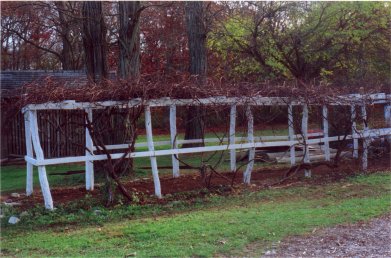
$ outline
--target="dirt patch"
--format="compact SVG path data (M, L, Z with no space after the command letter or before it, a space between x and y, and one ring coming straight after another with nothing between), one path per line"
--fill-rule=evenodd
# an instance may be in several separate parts
M138 179L124 183L129 192L138 194L139 204L156 203L163 203L176 198L173 194L194 192L194 196L189 195L185 198L194 198L201 195L200 190L205 188L201 176L195 173L180 176L179 178L173 178L169 175L160 177L162 193L166 197L159 200L153 197L154 193L154 184L152 178ZM326 166L315 167L312 171L312 178L303 180L303 172L299 173L276 187L287 187L295 185L316 185L334 182L355 174L359 169L360 163L355 161L346 161L337 168L331 169ZM52 195L55 205L62 204L81 199L88 194L95 198L102 197L98 185L96 190L92 192L87 192L83 186L76 187L56 187L51 189ZM287 170L286 168L267 168L253 171L251 180L252 184L249 189L253 191L257 191L279 181L283 177ZM231 181L236 188L246 187L242 183L243 173L239 172L235 175L229 173L213 174L210 181L210 189L227 189L227 191L219 191L219 194L230 194ZM14 198L7 194L1 196L1 201L14 202L20 202L23 209L43 204L43 199L40 191L36 190L33 196L28 197L22 194L19 198ZM386 170L390 168L390 160L386 158L374 160L370 162L371 169L368 173L372 171ZM169 199L166 195L171 196Z
M391 214L374 219L366 223L361 222L354 224L342 225L330 228L323 229L308 235L299 237L291 237L282 242L275 250L267 250L263 257L391 257Z

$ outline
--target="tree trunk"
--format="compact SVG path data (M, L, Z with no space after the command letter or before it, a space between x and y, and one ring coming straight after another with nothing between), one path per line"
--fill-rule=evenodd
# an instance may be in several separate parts
M102 9L102 2L89 1L85 1L82 8L83 22L83 42L85 53L86 65L88 78L94 82L98 82L104 78L107 78L107 56L106 35L107 29L105 25Z
M130 2L126 1L119 1L119 21L120 25L119 34L119 76L124 79L139 77L140 71L140 14L141 10L139 1Z
M189 58L190 62L189 71L192 75L197 75L199 86L202 87L206 80L207 63L206 52L206 33L203 2L186 2L185 7L186 25L187 29L189 52ZM203 138L203 132L202 111L200 107L188 107L185 135L185 139L199 139ZM186 144L185 147L198 146L203 146L203 144Z
M62 44L62 48L60 60L62 64L62 69L65 70L75 70L75 67L73 59L73 52L69 37L70 37L70 30L69 23L64 12L65 10L66 12L66 2L58 1L57 1L53 4L55 4L59 16L59 20L60 34Z

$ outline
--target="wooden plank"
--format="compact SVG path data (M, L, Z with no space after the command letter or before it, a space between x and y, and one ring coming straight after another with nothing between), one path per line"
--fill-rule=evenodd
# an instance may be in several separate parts
M391 104L388 104L384 106L384 116L387 127L391 128ZM390 135L389 134L387 138L389 143L390 145L391 143L391 134Z
M362 168L363 170L367 170L368 166L368 151L369 141L368 137L363 136L363 144L362 163ZM368 121L366 109L365 105L362 105L361 108L362 116L364 124L364 132L368 132Z
M310 162L309 148L308 137L308 118L309 116L308 111L308 107L305 103L305 105L303 105L302 125L302 129L303 139L305 149L304 160L304 164L309 164ZM305 174L305 177L311 177L311 171L310 169L306 169L304 170Z
M229 143L229 137L225 137L223 138L207 138L203 139L181 140L177 140L177 144L192 143L220 143L225 142ZM258 137L254 137L254 141L258 141L279 140L288 140L290 136L256 136ZM105 147L109 150L121 149L125 149L129 148L129 144L116 144L112 145L105 145ZM154 142L154 146L160 146L171 145L171 140L169 141L162 141ZM147 142L143 142L141 143L137 143L136 142L135 147L148 147L148 143ZM312 133L307 135L309 136L307 137L316 137L323 136L323 133ZM235 138L236 142L242 142L247 141L247 137L237 137L239 138ZM293 135L293 139L302 139L302 135ZM94 150L96 150L96 148L94 145Z
M34 150L36 154L37 157L37 161L42 161L44 160L44 156L43 151L41 146L38 132L37 111L29 111L29 122L31 133ZM46 209L53 210L53 202L52 197L50 191L49 183L47 178L46 169L44 165L40 165L39 167L38 165L39 179Z
M237 143L235 141L236 117L237 109L235 104L231 106L230 113L230 120L229 139L229 144L233 144ZM232 172L235 172L236 170L236 151L235 149L231 149L230 152L230 168Z
M210 146L189 148L179 149L175 149L152 151L148 151L132 152L127 155L128 158L134 158L156 156L162 156L176 154L183 154L196 153L218 151L224 151L232 149L245 149L263 147L289 146L302 143L302 141L297 140L295 141L264 142L245 143L241 143L233 145L226 145ZM107 156L104 154L87 157L85 156L63 157L65 158L48 159L41 161L37 161L36 165L47 165L62 164L78 162L84 162L88 160L98 161L107 159ZM391 135L391 128L383 128L381 129L374 129L370 130L366 133L362 133L362 136L376 136ZM351 135L346 136L342 136L337 136L329 137L329 142L353 139ZM324 138L319 138L315 139L309 139L307 144L318 144L324 142ZM118 159L122 157L124 153L116 153L110 155L112 159Z
M154 152L154 147L152 129L152 125L150 107L146 105L145 110L145 120L146 132L147 136L148 148L150 152ZM157 162L156 157L155 155L150 155L150 159L152 171L155 190L155 194L158 198L162 198L161 192L160 179L159 179Z
M170 108L170 118L169 116L170 123L170 127L171 147L172 149L176 149L178 148L177 139L176 140L177 136L176 117L176 107L175 105L171 105ZM174 154L172 156L172 163L173 177L175 178L180 176L179 167L179 163L178 156Z
M292 141L295 139L294 133L294 129L293 110L293 106L291 103L288 107L288 132L289 134L288 138L291 142ZM290 146L290 164L293 165L296 163L295 155L296 157L295 150L295 146L293 145L294 146Z
M351 116L352 126L353 144L353 158L358 158L358 138L354 136L357 135L356 118L356 109L355 105L352 105L351 108Z
M324 149L325 159L326 161L330 161L330 154L329 139L329 133L328 114L328 109L326 105L323 105L322 109L323 125L324 143Z
M31 157L27 156L24 157L24 158L26 162L31 164L35 166L38 166L38 161L35 159ZM52 160L53 159L46 159L48 160L44 160L44 162ZM54 163L57 164L64 164L62 163Z
M86 161L85 164L85 172L86 190L94 190L94 166L93 161ZM89 131L87 127L85 129L85 141L86 147L85 156L89 156L93 155L93 142ZM85 122L87 123L92 123L93 116L92 109L86 109L85 112L87 113L87 117L88 121Z
M29 113L27 112L25 113L24 114L25 132L26 146L26 156L33 158L33 150L31 133L29 119ZM29 162L27 162L26 167L26 195L29 196L33 193L33 164Z
M246 169L243 175L243 180L245 184L250 184L251 180L251 174L254 164L255 152L255 148L253 148L255 147L249 148L249 156L248 154L249 160ZM246 110L246 114L248 122L248 142L252 144L254 144L254 131L253 127L254 121L250 106L247 106Z
M89 102L77 102L73 100L67 100L55 103L51 102L40 104L30 104L25 106L22 110L24 112L28 110L39 110L60 109L65 110L90 108L95 109L102 109L109 107L129 108L134 106L147 105L151 107L160 107L174 105L178 106L199 105L214 105L218 104L225 105L233 105L233 104L246 106L247 105L255 105L259 106L268 105L275 105L286 106L290 100L286 97L262 97L258 96L250 97L233 97L218 96L214 97L197 99L177 99L163 98L144 101L139 98L133 99L126 101L103 101L91 103ZM355 94L353 99L352 95L339 96L333 99L330 99L329 105L345 105L354 101L364 100L368 102L387 103L391 97L390 93L387 95L383 93L376 93L378 94L362 95ZM298 99L291 102L292 105L303 105L306 101ZM311 105L318 105L318 103L307 103Z

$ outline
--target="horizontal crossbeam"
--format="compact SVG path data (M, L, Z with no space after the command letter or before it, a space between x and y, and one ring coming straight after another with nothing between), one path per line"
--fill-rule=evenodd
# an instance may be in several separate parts
M233 149L245 149L263 147L291 146L303 143L297 139L296 141L287 141L265 142L244 143L236 144L200 147L177 149L147 151L135 152L127 154L125 158L131 158L163 156L167 155L180 154L196 153L218 151L223 151ZM25 158L26 161L36 166L63 164L69 163L91 161L106 160L107 156L103 154L98 155L68 157L51 159L37 160L27 156ZM384 128L380 129L373 129L357 134L345 136L335 136L327 138L329 142L338 141L345 139L359 138L378 137L386 135L391 135L391 128ZM324 142L324 138L320 138L316 139L309 139L306 144L316 144ZM124 153L117 153L113 154L110 154L111 159L118 159L123 157Z
M108 107L127 108L143 105L147 105L151 107L167 107L173 105L179 106L214 105L242 105L265 106L277 106L298 105L308 104L311 105L319 105L319 102L309 103L303 99L293 99L286 97L230 97L218 96L220 97L215 97L196 99L178 99L164 98L149 100L145 100L138 98L127 101L112 101L90 102L77 102L73 100L68 100L56 103L51 102L40 104L29 104L22 109L23 113L28 110L65 110L98 109L103 109ZM340 96L324 100L330 105L349 105L356 102L361 104L367 102L367 104L373 104L390 103L391 98L391 94L379 93L378 94L364 95L355 94Z

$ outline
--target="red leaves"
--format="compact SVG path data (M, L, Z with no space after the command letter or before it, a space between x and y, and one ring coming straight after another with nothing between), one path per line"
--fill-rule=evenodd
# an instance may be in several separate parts
M31 39L34 40L35 40L39 41L40 39L47 40L51 37L52 33L52 31L46 31L48 32L36 33L31 35Z

